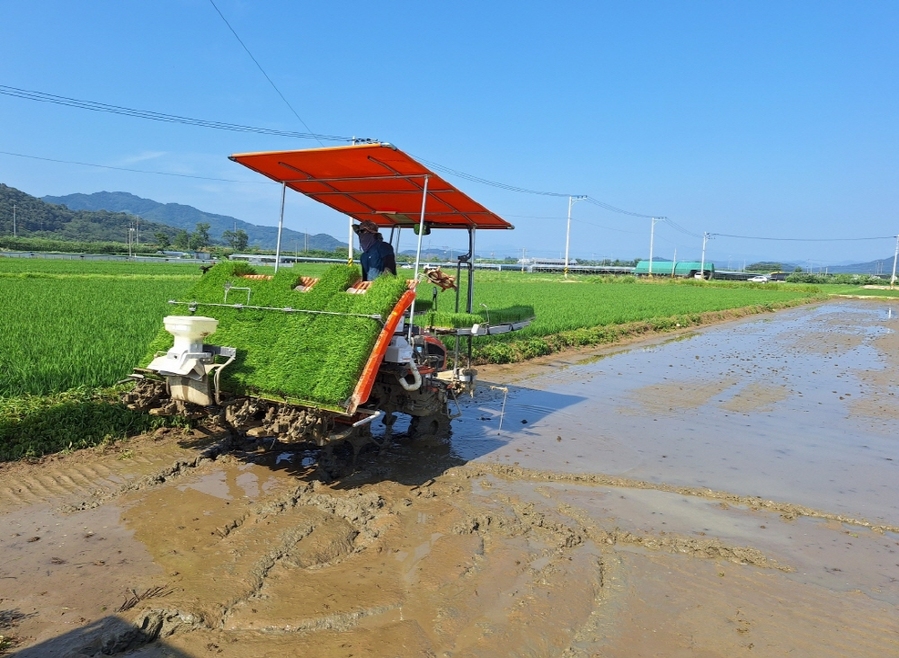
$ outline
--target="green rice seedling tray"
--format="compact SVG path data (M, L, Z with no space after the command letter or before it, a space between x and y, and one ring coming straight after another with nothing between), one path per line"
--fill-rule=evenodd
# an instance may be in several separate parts
M362 277L359 267L338 264L325 271L318 281L305 292L295 290L301 277L286 267L271 278L249 276L245 264L222 262L210 269L173 311L172 315L186 314L191 303L198 314L219 319L218 330L207 339L209 343L236 348L237 360L222 372L221 389L230 393L253 395L339 411L344 409L364 369L384 323L368 316L377 315L385 321L408 288L406 280L391 276L383 276L372 282L363 295L346 291ZM151 345L152 353L168 350L173 338L163 329ZM212 304L242 304L244 308L212 306Z

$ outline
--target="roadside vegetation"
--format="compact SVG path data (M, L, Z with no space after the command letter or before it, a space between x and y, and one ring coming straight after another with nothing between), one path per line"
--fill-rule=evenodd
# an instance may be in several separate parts
M856 274L833 274L802 272L797 272L787 276L786 281L790 283L801 283L819 285L848 285L852 286L875 285L884 285L888 283L884 279L874 275Z
M168 299L186 300L201 277L199 266L172 262L149 263L129 261L55 260L0 258L0 389L0 461L29 457L98 444L158 427L163 420L135 413L114 402L117 395L108 388L144 364L160 334L163 316L174 313ZM863 289L856 281L830 285L817 282L756 284L655 278L572 276L479 270L476 274L474 320L496 323L534 314L533 324L520 332L474 339L474 357L480 362L513 362L569 348L610 343L649 333L705 324L742 315L765 312L823 299L829 294L899 296L899 291ZM417 308L436 315L451 312L455 306L455 290L438 292L434 309L433 285L421 283ZM286 269L284 276L321 276L329 265L309 264ZM259 273L273 273L273 268L260 267ZM400 277L412 276L410 270L400 270ZM458 283L465 294L465 275Z

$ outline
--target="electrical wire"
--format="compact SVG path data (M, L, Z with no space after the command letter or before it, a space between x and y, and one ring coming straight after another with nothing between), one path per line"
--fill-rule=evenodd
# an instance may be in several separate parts
M655 215L646 215L625 210L601 201L590 196L550 191L543 191L520 187L480 177L447 167L438 163L416 156L412 156L424 164L435 170L446 173L474 182L514 192L536 195L556 197L582 197L590 203L611 212L642 218L667 219L663 216Z
M216 5L214 0L209 0L210 3L243 48L272 87L288 107L294 115L311 135L312 132L307 125L268 75L243 41ZM323 146L322 142L317 138L315 139Z
M39 91L22 89L6 85L0 85L0 95L2 95L97 112L108 113L166 123L171 123L236 132L261 134L300 139L313 139L322 144L322 140L338 142L351 142L359 141L352 137L306 132L300 132L258 127L182 116L109 104L100 102L73 98ZM518 193L564 198L582 195L548 191L541 191L507 184L466 173L417 156L413 156L422 163L437 171L450 174L469 181ZM618 208L586 195L585 200L605 210L634 217L659 219L665 217L640 214ZM308 128L301 118L297 115L304 127Z
M541 216L519 215L502 213L504 218L514 218L529 219L552 220L566 220L565 216L558 215L554 216Z
M764 237L746 236L717 233L710 233L709 237L725 237L739 239L774 241L820 242L837 242L860 241L880 240L897 238L897 235L885 236L866 237L854 238L784 238Z
M38 91L22 89L0 84L0 94L13 97L99 112L109 113L167 123L173 123L229 131L262 134L301 139L314 139L321 144L321 140L344 142L354 142L354 138L341 136L280 130L186 117L67 97ZM582 195L557 192L533 190L490 180L447 167L414 155L421 162L435 170L450 174L466 180L513 192L562 198ZM0 151L4 155L65 164L70 164L138 173L223 182L238 183L247 181L119 167ZM893 239L898 236L883 236L852 238L782 238L713 233L709 233L709 237L726 237L734 239L809 242L843 242ZM698 239L703 237L688 230L667 217L647 215L628 211L611 205L589 196L585 196L586 201L605 210L634 217L663 220L675 230ZM590 224L598 228L628 233L628 231ZM291 107L292 111L308 130L307 126ZM234 33L240 44L246 48L238 35ZM274 87L270 79L260 67L261 71ZM222 17L229 28L234 32L227 20ZM259 65L248 49L251 58ZM275 88L283 99L283 95Z
M590 203L611 212L640 218L655 219L667 219L667 217L659 215L647 215L625 210L611 205L589 196L584 199Z
M220 182L252 184L271 184L273 181L268 180L238 181L240 180L218 178L176 173L137 169L66 160L49 158L4 151L0 151L0 154L17 157L43 161L64 164L70 164L98 168L116 170L137 173L186 178Z
M684 234L698 239L702 239L702 236L686 229L681 226L669 218L665 218L665 223L667 224L677 231Z
M0 95L3 95L99 112L109 113L168 123L174 123L237 132L262 134L301 139L316 139L320 144L322 139L330 141L351 142L352 137L297 132L258 127L207 120L137 109L56 95L44 92L22 89L0 84Z
M438 163L413 155L418 161L437 171L450 174L470 181L510 191L535 195L558 197L580 196L578 195L556 192L533 190L486 179L441 165Z
M641 234L642 232L620 229L598 224L572 216L571 221L578 224L609 231L635 235ZM564 222L568 218L562 215L550 216L542 216L520 215L502 213L502 218L524 219L547 220L559 221Z

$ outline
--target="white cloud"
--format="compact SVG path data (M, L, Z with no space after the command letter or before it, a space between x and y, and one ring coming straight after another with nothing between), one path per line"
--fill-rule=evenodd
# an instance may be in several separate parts
M114 163L115 166L124 166L153 160L157 160L169 154L165 151L145 151L138 154L123 157Z

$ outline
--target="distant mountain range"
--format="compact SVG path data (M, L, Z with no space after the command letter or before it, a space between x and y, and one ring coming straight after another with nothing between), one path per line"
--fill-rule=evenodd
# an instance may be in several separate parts
M106 210L78 210L51 204L12 187L0 183L0 234L11 237L14 233L19 237L37 237L80 242L127 242L130 228L135 220L134 215ZM177 233L177 229L160 223L146 221L141 228L148 235L158 232L164 233L171 238Z
M892 268L893 256L891 255L884 259L871 261L863 263L836 265L823 265L817 262L813 265L812 269L813 273L824 272L831 274L868 274L872 275L883 274L890 274ZM782 271L790 273L801 267L802 271L807 271L808 265L802 262L796 263L792 263L782 262ZM727 269L724 262L719 263L715 263L717 269Z
M99 192L91 194L72 194L64 196L46 196L41 199L46 203L64 206L71 210L116 212L137 216L144 220L192 232L198 223L210 223L210 236L214 242L222 242L223 232L240 229L248 233L249 245L265 249L275 249L277 240L277 227L259 226L232 217L205 212L191 206L173 203L165 204L124 192ZM339 249L346 250L348 245L327 234L317 234L308 236L308 249L334 251ZM306 244L305 234L285 228L282 234L282 245Z
M171 238L180 230L194 232L198 223L209 223L211 240L221 244L223 232L240 228L247 233L250 246L268 250L275 250L278 228L256 225L228 216L208 213L187 205L172 203L165 204L124 192L104 192L37 198L19 190L0 183L0 235L12 235L14 215L17 234L22 237L31 236L86 242L116 241L125 243L135 217L141 217L140 232L148 240L155 232L163 232ZM890 274L893 266L893 254L883 258L861 263L825 266L817 264L813 269L831 273ZM346 251L347 244L325 233L308 236L309 250ZM424 260L453 261L460 253L443 247L424 248L422 256ZM305 234L284 228L281 245L307 244ZM806 265L782 262L782 269L789 272ZM725 269L724 262L715 262L717 269ZM415 250L403 250L403 254L414 255Z
M889 275L892 271L894 257L891 255L885 258L864 263L846 265L828 266L824 268L828 273L835 274L841 274L845 273L852 274L870 274ZM813 270L818 271L819 267L817 265Z

